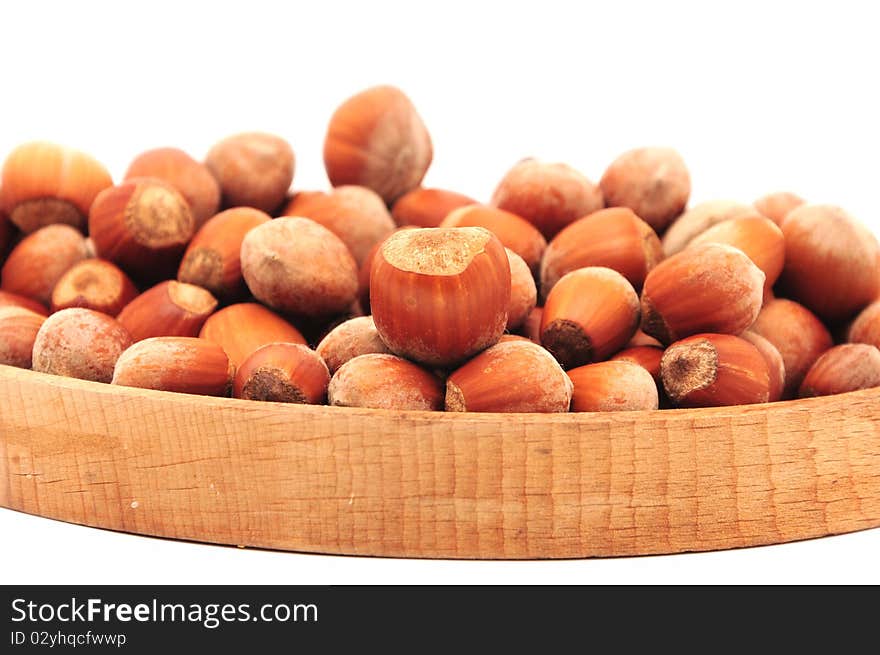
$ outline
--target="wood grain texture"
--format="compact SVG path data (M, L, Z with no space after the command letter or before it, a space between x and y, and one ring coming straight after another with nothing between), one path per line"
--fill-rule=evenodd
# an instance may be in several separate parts
M880 389L772 405L697 410L581 415L458 415L294 406L143 391L61 378L0 366L0 506L66 521L135 533L254 547L366 555L459 558L562 558L698 551L783 542L880 526Z

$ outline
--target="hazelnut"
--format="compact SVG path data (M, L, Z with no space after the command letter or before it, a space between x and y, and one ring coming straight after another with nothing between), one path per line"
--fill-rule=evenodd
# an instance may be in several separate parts
M218 212L220 204L220 186L206 166L198 162L180 149L165 147L147 151L136 157L129 167L125 175L125 179L149 177L163 180L178 190L187 202L193 215L196 229Z
M241 263L243 276L252 294L260 301L279 311L313 317L333 315L346 311L356 298L358 287L358 271L355 261L344 243L328 229L306 218L286 217L273 220L253 228L243 239L241 251Z
M228 359L221 347L207 340L188 337L154 337L134 344L122 353L117 362L113 375L112 384L139 388L213 396L229 396L232 382L232 370Z
M537 305L529 313L519 330L519 333L532 342L540 344L540 333L543 314L543 307Z
M548 295L542 315L541 342L557 359L565 369L604 360L623 348L635 333L639 323L639 298L632 286L622 275L608 268L589 267L574 270L561 278Z
M788 214L781 226L786 246L785 266L780 279L780 287L786 296L801 303L824 320L831 322L842 321L850 318L878 297L880 293L877 270L880 253L880 245L875 237L861 224L840 208L828 205L803 205Z
M235 368L240 367L246 358L261 347L273 343L289 343L306 345L306 340L296 327L270 310L256 303L241 303L228 306L209 316L199 332L199 337L214 342L223 348Z
M481 227L487 229L498 237L502 244L521 257L533 273L537 273L547 243L541 233L529 222L512 213L497 208L474 204L451 211L441 223L441 227Z
M724 244L709 243L694 246L668 258L655 267L647 276L642 295L642 331L666 344L700 332L739 334L755 321L763 303L764 274L742 251Z
M765 305L750 330L763 337L777 349L783 359L785 372L785 383L782 398L787 400L795 395L808 370L820 355L833 346L832 338L826 327L816 316L803 306L793 301L785 299L775 299Z
M766 360L754 345L739 337L725 334L700 334L688 337L671 345L665 352L661 361L661 376L666 393L672 402L678 407L702 407L725 406L768 402L770 379Z
M572 383L552 355L540 346L529 341L522 340L499 343L482 352L452 373L447 378L445 404L446 411L466 412L531 412L554 413L568 412L572 394Z
M233 135L222 140L213 146L206 157L205 164L220 185L224 207L251 207L271 214L280 207L292 182L295 165L294 153L289 144L280 137L266 133L253 132Z
M478 202L467 196L451 191L440 189L418 187L406 193L394 202L391 213L394 220L399 226L432 227L438 227L448 214L458 208Z
M767 218L754 216L731 219L717 224L709 228L693 239L688 246L709 243L718 243L730 245L744 252L765 274L765 292L772 293L772 288L782 271L785 260L785 239L779 227Z
M349 249L358 265L362 264L370 250L392 233L396 226L381 197L369 188L358 186L338 186L328 194L320 193L307 194L304 198L302 193L296 195L284 210L285 215L309 218L331 231L342 240Z
M799 397L808 397L832 395L876 387L880 387L880 351L874 346L866 344L845 344L831 348L821 355L807 373L799 389Z
M634 346L630 345L612 357L610 361L620 361L629 362L640 366L648 372L654 380L658 397L659 408L668 408L670 404L664 390L660 373L661 367L661 361L665 349L659 345L650 345Z
M128 331L135 342L153 337L166 336L197 337L207 319L217 307L217 301L208 291L196 286L171 280L160 283L141 294L124 307L118 316L118 320Z
M397 199L420 184L431 162L433 154L431 139L425 126L409 98L400 90L392 86L377 86L358 93L345 101L332 115L324 143L324 161L328 177L333 186L350 185L366 186L377 192L388 205Z
M60 224L54 224L41 228L25 237L10 253L0 273L0 285L4 291L30 298L44 305L49 305L53 290L58 281L72 266L86 258L85 238L72 226Z
M89 231L97 256L112 261L132 276L153 281L173 276L183 252L195 231L195 223L187 202L180 193L167 183L151 178L136 178L102 191L95 200L89 213Z
M662 147L645 147L628 151L619 156L606 170L599 184L608 207L628 207L657 232L661 232L685 209L691 190L689 171L679 153L673 149Z
M769 383L769 402L775 402L781 399L784 392L786 375L784 361L779 351L771 342L754 331L746 330L740 336L758 349L768 365Z
M581 366L567 372L573 384L571 412L593 412L655 410L660 406L657 385L651 374L641 366L626 360L610 361Z
M856 318L850 327L848 334L848 341L855 343L861 343L873 345L880 348L880 300L877 300L862 311Z
M504 246L492 233L482 228L422 228L396 232L383 243L375 257L371 273L370 300L374 321L382 339L392 352L434 367L454 366L497 342L507 325L507 311L511 295L511 272Z
M233 386L233 395L237 398L252 400L306 404L323 404L330 378L327 366L319 355L305 345L289 343L273 343L261 347L248 356L236 373Z
M132 340L127 330L115 319L105 314L88 309L72 308L58 311L44 321L36 337L33 348L33 370L45 373L100 382L110 382L116 362L123 351L131 345Z
M686 211L677 219L671 225L663 236L662 243L666 257L676 254L686 248L695 237L714 225L734 218L755 217L763 216L753 206L731 200L714 200L704 202L694 206Z
M664 351L663 347L650 346L632 346L628 347L614 355L610 361L626 361L640 366L650 373L657 383L661 383L660 374L660 365Z
M203 287L220 299L235 299L244 295L246 290L241 268L241 245L247 233L253 228L269 221L271 216L257 209L246 207L239 207L224 211L210 218L197 232L187 248L179 267L177 277L179 281Z
M443 385L438 377L413 362L388 354L365 354L354 358L342 365L332 376L328 389L329 404L334 406L361 407L379 409L436 411L443 408Z
M638 290L643 286L647 273L663 259L663 250L659 239L653 229L629 209L619 207L597 211L572 223L557 234L547 247L540 265L541 293L545 298L559 279L569 272L578 268L593 266L610 268L620 273Z
M31 233L47 225L59 223L70 225L80 230L84 229L91 204L100 191L112 185L111 177L105 168L91 157L81 152L55 144L43 142L33 142L19 146L10 153L4 163L2 171L3 205L12 222L25 233Z
M526 262L517 254L508 248L506 248L511 274L511 294L507 312L508 317L506 327L508 331L517 330L525 321L537 302L537 290L533 276Z
M19 307L27 309L44 317L48 316L48 311L46 307L39 302L27 297L0 289L0 308L5 307Z
M321 341L318 345L316 351L324 360L331 374L348 361L360 355L379 353L391 353L379 335L371 316L364 316L350 319L333 328Z
M44 316L19 306L7 305L9 306L0 306L0 364L28 369L32 368L32 358L33 346L40 328L45 320Z
M493 194L491 204L522 217L534 225L547 239L551 239L563 228L578 219L605 207L601 190L587 178L566 164L558 163L547 163L534 159L524 159L516 164L504 177Z
M764 216L771 220L777 225L781 225L786 215L794 209L806 203L805 200L795 194L788 192L777 192L765 195L754 202L755 208Z
M93 310L115 317L138 295L138 290L125 273L109 261L98 259L86 259L74 265L62 275L55 286L51 298L51 307L53 312L68 308L79 307Z

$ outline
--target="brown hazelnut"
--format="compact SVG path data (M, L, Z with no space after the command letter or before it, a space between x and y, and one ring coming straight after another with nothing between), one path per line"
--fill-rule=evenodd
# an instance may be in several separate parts
M228 396L231 391L233 370L226 355L220 346L207 340L189 337L154 337L133 344L119 356L113 374L112 384L116 385L173 392L213 396Z
M360 266L371 249L393 232L396 226L381 197L369 188L358 186L338 186L329 193L297 194L284 210L286 216L299 216L311 219L331 231L344 242L351 252L356 262Z
M274 343L260 347L245 359L235 375L233 386L233 395L237 398L252 400L306 404L322 404L325 400L330 377L328 369L321 357L305 345L289 343Z
M487 349L449 375L446 384L445 411L467 412L532 412L555 413L568 412L572 394L572 382L550 353L540 346L529 341L523 340L499 343Z
M807 373L800 387L799 394L801 398L808 397L832 395L876 387L880 387L880 351L874 346L866 344L845 344L831 348L820 356Z
M515 165L503 178L493 194L491 204L521 217L533 224L547 239L551 239L563 228L578 219L604 207L604 200L600 188L570 166L560 163L547 163L534 159L524 159Z
M880 245L874 235L842 209L828 205L804 205L795 209L787 215L781 226L785 239L785 264L780 280L780 287L786 296L798 301L826 321L835 322L849 319L877 298L880 293L877 270Z
M650 373L656 382L660 383L660 367L661 361L664 351L663 347L647 346L631 346L619 352L612 357L610 361L627 361L639 365Z
M43 322L35 340L33 350L33 369L40 372L106 383L111 381L115 364L121 353L131 345L132 340L127 330L114 318L96 311L80 308L70 308L54 313Z
M506 327L507 331L515 331L524 323L537 302L537 288L531 272L525 261L517 254L510 249L506 248L511 274L511 294L507 312L508 317Z
M141 294L124 307L118 316L119 323L126 328L135 342L153 337L166 336L196 337L209 317L217 307L217 300L206 290L196 286L171 280L160 283Z
M112 185L111 177L105 168L90 156L75 150L47 142L33 142L19 146L10 153L4 163L2 171L3 207L13 223L26 233L31 233L45 226L58 223L70 225L80 230L84 229L91 204L100 191Z
M115 317L138 295L138 290L125 273L109 261L98 259L86 259L74 265L62 275L55 286L51 298L51 307L53 312L68 308L79 307L93 310Z
M644 147L628 151L619 156L606 170L599 184L608 207L626 207L630 209L655 230L661 233L684 209L690 196L691 184L688 170L680 154L673 149L662 147Z
M149 177L163 180L178 190L186 200L194 217L196 230L218 212L220 204L220 186L206 166L198 162L180 149L165 147L147 151L136 157L129 167L125 175L125 179Z
M32 368L32 358L33 346L40 328L46 317L23 307L10 305L8 306L0 306L0 364L28 369Z
M295 161L293 150L285 140L275 135L257 132L230 135L213 146L206 157L205 164L220 185L223 205L228 208L237 207L252 207L272 214L284 201L294 175Z
M541 292L544 298L562 276L575 269L590 266L599 266L613 269L625 277L635 289L640 290L649 271L663 259L663 250L659 239L653 229L628 208L618 207L597 211L572 223L557 234L547 247L540 265Z
M166 182L152 178L134 178L114 187L107 188L97 196L89 213L89 232L98 257L112 261L135 278L153 281L174 276L181 256L195 231L195 223L187 202L179 192Z
M644 367L626 360L614 360L582 366L568 371L568 375L573 383L571 411L576 412L631 411L659 409L659 398L657 385L653 377Z
M548 295L542 314L541 342L566 369L604 360L623 348L635 333L639 323L639 298L632 286L622 275L608 268L590 267L573 270L561 278Z
M506 328L511 289L511 273L506 253L500 241L488 229L469 228L425 228L397 231L382 244L373 261L370 289L372 314L380 336L392 352L433 367L452 367L497 342Z
M306 344L306 340L296 327L270 310L256 303L241 303L225 307L208 317L199 333L199 337L214 342L223 348L235 369L242 365L245 359L259 348L272 343L282 343Z
M246 289L241 270L241 245L247 233L253 228L270 220L269 215L257 209L246 207L239 207L224 211L210 218L195 235L187 248L179 267L177 277L179 281L203 287L219 298L226 300L239 298L245 294Z
M647 276L641 298L642 314L641 330L666 344L700 332L739 334L753 324L762 306L765 274L740 250L724 244L709 243L696 245L666 259L654 268Z
M765 305L759 314L751 330L768 340L779 352L783 359L785 372L785 384L782 398L786 399L794 397L806 373L819 356L833 346L832 337L824 324L810 311L796 302L785 299L775 299Z
M688 337L671 345L665 352L661 361L661 376L666 393L673 403L680 407L702 407L725 406L768 402L770 379L766 360L754 345L739 337L725 334L700 334Z
M41 228L25 237L10 253L0 273L0 285L4 291L34 299L45 306L50 304L53 289L59 280L72 266L86 258L85 238L72 226L61 224L54 224Z
M429 133L409 98L400 90L392 86L376 86L348 98L332 115L324 143L324 161L328 177L333 186L358 185L370 188L380 195L386 203L390 204L409 191L419 186L432 160L433 149Z
M321 341L318 345L316 351L324 360L331 374L337 370L348 361L363 354L387 354L391 352L378 334L372 316L364 316L350 319L333 328Z
M358 287L358 271L355 261L344 243L328 229L306 218L284 217L267 222L250 230L242 242L241 255L242 273L249 289L258 300L283 313L299 314L312 317L327 316L345 312L356 298Z
M342 365L332 376L328 389L329 404L334 406L359 407L379 409L436 411L442 409L444 395L442 382L438 377L414 363L402 358L387 354L365 354L354 358Z

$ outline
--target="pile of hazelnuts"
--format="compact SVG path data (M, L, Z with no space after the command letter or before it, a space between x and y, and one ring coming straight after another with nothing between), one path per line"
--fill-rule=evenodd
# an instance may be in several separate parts
M322 153L332 190L290 192L295 166L294 152L284 139L265 133L240 134L221 140L201 163L175 147L151 150L136 157L118 185L92 156L43 141L19 146L4 160L0 190L0 364L116 385L255 400L408 410L503 412L603 411L736 405L846 392L880 385L880 245L868 230L837 206L809 204L792 193L772 193L751 204L717 200L688 207L691 177L679 153L666 147L629 150L612 162L597 185L568 165L523 159L504 175L487 205L456 192L420 186L434 155L428 131L410 100L397 88L382 85L348 98L332 115Z

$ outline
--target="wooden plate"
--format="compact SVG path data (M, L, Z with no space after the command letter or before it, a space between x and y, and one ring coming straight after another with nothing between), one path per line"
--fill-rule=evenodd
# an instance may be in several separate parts
M32 514L113 530L216 543L312 552L432 558L565 558L702 551L783 542L880 526L880 388L832 397L748 407L607 414L529 415L505 414L462 415L299 406L210 398L123 388L51 376L0 366L0 505Z

